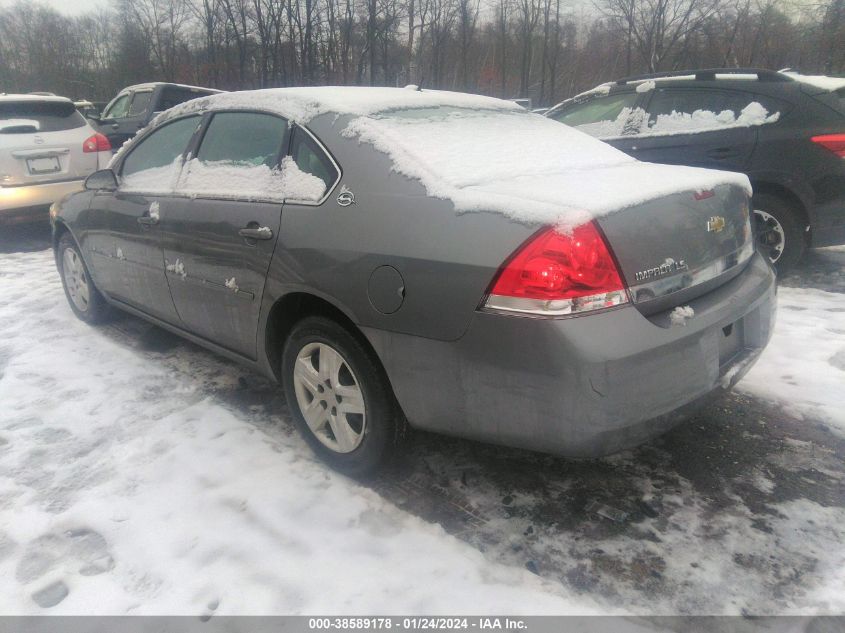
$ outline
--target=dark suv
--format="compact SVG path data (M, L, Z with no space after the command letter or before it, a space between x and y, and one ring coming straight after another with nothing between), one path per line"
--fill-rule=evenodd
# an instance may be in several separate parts
M127 140L148 124L155 114L192 99L221 92L213 89L177 84L156 82L134 85L123 89L105 108L100 117L89 117L101 133L108 137L113 149L118 149Z
M756 69L714 69L642 75L608 83L566 101L551 109L546 116L584 131L643 161L700 166L747 173L754 190L753 202L760 245L781 272L799 260L807 247L845 244L845 79Z

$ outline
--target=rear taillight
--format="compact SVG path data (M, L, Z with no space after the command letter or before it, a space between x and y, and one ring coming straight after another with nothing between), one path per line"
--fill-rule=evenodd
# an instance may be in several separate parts
M813 142L822 146L835 154L841 158L845 158L845 134L829 134L825 135L815 136L811 138Z
M87 153L105 151L111 151L111 146L107 137L100 133L96 133L83 142L83 152Z
M488 309L552 316L568 315L617 306L628 302L629 298L616 263L604 238L592 221L577 227L568 234L550 227L541 231L519 249L504 266L495 280L484 305Z

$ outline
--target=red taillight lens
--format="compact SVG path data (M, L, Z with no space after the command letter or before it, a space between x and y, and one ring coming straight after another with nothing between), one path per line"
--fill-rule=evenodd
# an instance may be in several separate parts
M84 141L83 146L83 152L87 153L103 151L111 151L111 146L107 137L100 133L96 133Z
M815 136L811 138L812 141L824 147L838 156L845 159L845 134L831 134L825 135Z
M576 228L568 235L552 228L544 229L523 246L502 269L490 292L484 307L521 312L554 315L562 315L615 306L628 301L627 293L615 261L603 237L592 221Z

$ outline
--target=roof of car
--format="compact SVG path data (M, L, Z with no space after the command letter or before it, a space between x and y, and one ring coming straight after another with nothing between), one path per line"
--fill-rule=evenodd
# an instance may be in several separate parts
M779 84L804 85L823 91L832 91L845 88L845 78L816 75L804 75L788 69L779 71L751 68L718 68L714 69L684 70L631 76L602 84L567 99L550 108L549 113L564 105L590 97L607 95L611 92L629 92L633 90L642 91L643 86L650 85L649 89L657 84L666 84L694 82L723 82L740 83L747 82L762 83L768 86Z
M129 86L128 86L121 90L121 92L132 90L138 90L153 89L159 86L169 86L191 90L215 93L220 93L224 91L211 88L191 85L167 82L148 82Z
M242 108L263 110L273 112L299 123L304 123L322 114L347 114L363 116L391 110L439 107L451 107L496 110L526 111L523 107L511 101L473 94L432 90L420 90L416 85L402 88L366 87L323 87L280 88L222 93L198 98L179 105L161 114L154 123L158 123L182 114L207 110Z
M0 102L8 102L12 101L19 102L23 101L44 102L61 102L74 103L66 97L29 94L12 94L0 93Z

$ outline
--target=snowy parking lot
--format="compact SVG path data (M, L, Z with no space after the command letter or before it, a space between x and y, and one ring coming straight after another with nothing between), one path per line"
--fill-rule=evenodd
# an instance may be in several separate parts
M640 448L600 460L576 461L417 433L403 462L373 481L359 483L333 473L316 461L292 428L281 390L261 377L133 317L122 316L110 325L92 328L75 319L67 305L43 231L5 229L0 238L0 613L196 614L466 612L478 613L835 614L845 612L845 248L817 250L780 288L778 324L770 347L738 388L685 425Z

